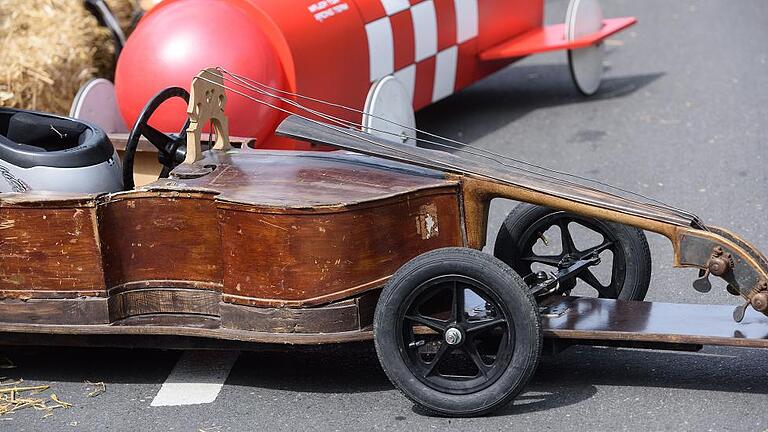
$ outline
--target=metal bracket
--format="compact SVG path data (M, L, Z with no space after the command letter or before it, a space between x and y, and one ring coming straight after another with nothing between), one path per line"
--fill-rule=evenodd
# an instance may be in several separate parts
M543 317L552 318L556 318L561 316L567 312L570 308L569 304L563 302L553 305L544 307L540 307L540 315Z

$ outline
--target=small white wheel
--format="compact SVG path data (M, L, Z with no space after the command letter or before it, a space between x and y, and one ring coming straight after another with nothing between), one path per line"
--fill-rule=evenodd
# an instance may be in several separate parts
M69 117L92 123L105 131L105 133L127 133L129 130L124 121L119 111L117 104L114 85L108 80L101 78L97 78L89 81L81 87L74 99L70 110Z
M581 93L588 96L594 94L598 89L602 80L603 72L604 47L602 42L588 47L568 51L568 60L573 82ZM570 0L565 21L565 38L571 41L600 30L603 24L603 14L598 0Z
M374 82L370 89L366 99L362 123L365 131L379 137L400 143L416 145L415 118L410 94L403 84L395 77L390 75Z

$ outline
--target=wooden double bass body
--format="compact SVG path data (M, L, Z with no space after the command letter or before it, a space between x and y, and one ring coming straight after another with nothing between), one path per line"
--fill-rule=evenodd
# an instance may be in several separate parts
M459 184L436 171L349 153L258 151L230 155L217 153L197 164L203 171L187 178L161 179L138 190L98 196L38 196L31 194L0 197L0 234L2 253L0 268L0 321L5 329L36 329L29 326L66 325L71 329L107 326L120 333L151 326L154 334L164 327L189 329L188 334L261 341L308 343L368 337L378 290L395 270L415 255L440 247L466 245Z
M711 274L724 279L730 292L746 301L733 315L740 322L747 306L768 315L768 258L749 243L727 230L704 225L694 214L647 199L631 198L555 176L522 169L475 149L458 154L402 145L355 129L340 127L298 116L286 117L276 132L284 137L343 150L334 152L309 152L232 149L226 129L222 72L210 68L192 81L185 161L170 172L170 178L158 180L131 191L92 195L0 194L0 333L173 335L257 342L309 344L371 339L373 316L380 290L399 267L422 253L454 245L478 249L485 245L490 201L496 197L521 201L659 233L672 241L675 267L699 268L703 276L695 286L703 293L712 287L706 278ZM688 334L606 334L570 329L573 338L597 338L701 341ZM213 123L218 136L211 150L203 152L200 133L209 120ZM743 343L735 336L719 343ZM731 332L731 321L718 328ZM768 337L760 336L755 343L764 345ZM549 336L567 337L553 329Z

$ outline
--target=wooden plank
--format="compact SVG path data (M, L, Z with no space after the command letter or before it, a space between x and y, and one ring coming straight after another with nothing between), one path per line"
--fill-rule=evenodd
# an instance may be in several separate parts
M688 344L715 345L768 348L768 318L761 314L750 309L741 323L734 322L732 318L733 306L659 303L588 298L563 297L554 301L551 306L568 308L560 316L541 316L545 336L564 339L583 339L625 341L643 341Z
M111 322L139 315L165 313L219 316L219 309L220 293L214 291L167 288L148 288L117 293L109 297L109 313Z
M0 323L0 333L16 333L89 336L104 335L136 335L149 336L153 335L162 336L166 335L171 336L194 337L246 342L297 345L313 345L371 340L374 334L369 330L324 334L290 333L271 333L221 328L215 329L168 326L151 326L147 327L104 325L70 325L64 326L58 325L34 324Z
M323 307L311 308L259 308L223 303L221 307L221 313L222 327L233 329L272 333L335 333L359 330L358 307L355 299L345 301Z
M221 319L217 316L180 314L176 313L159 313L155 314L151 314L132 316L112 323L112 326L126 326L143 327L166 326L194 328L205 328L212 329L221 327Z
M7 299L0 302L0 322L13 323L67 325L81 325L104 324L109 323L107 300L103 298L80 298L78 299L32 299L24 301Z
M362 329L368 328L372 328L375 310L382 290L374 290L365 293L356 299L358 304L358 318Z

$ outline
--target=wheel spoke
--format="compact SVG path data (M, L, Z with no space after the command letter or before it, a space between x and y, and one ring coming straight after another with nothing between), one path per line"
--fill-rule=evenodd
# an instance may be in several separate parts
M496 319L490 319L481 321L469 322L465 328L465 332L468 334L481 332L498 326L506 326L507 322L501 318Z
M537 255L534 255L521 258L521 261L536 263L540 263L552 266L557 267L562 259L561 255L556 256L552 255L544 256Z
M561 238L563 253L565 255L576 252L578 251L576 247L570 232L568 228L568 220L560 219L557 224L560 228L561 234Z
M585 250L581 252L582 257L585 257L589 255L594 253L598 254L607 249L609 249L613 246L614 242L610 241L607 240L605 241L599 245Z
M459 287L458 283L454 281L453 294L452 313L452 317L453 321L457 323L465 321L464 312L465 307L464 304L464 288Z
M476 345L471 341L467 341L467 343L463 345L463 348L466 353L475 364L479 371L482 376L487 377L490 366L486 365L482 360L482 358L478 350Z
M448 322L419 314L413 315L406 315L405 318L411 321L425 326L439 333L443 333L446 329L448 325Z
M425 378L435 373L440 362L449 350L449 346L446 342L441 342L440 346L433 359L430 363L428 363L423 375Z
M599 281L591 271L586 269L576 277L579 278L598 291L600 298L617 298L618 294L613 286L611 285L606 286L600 283Z

